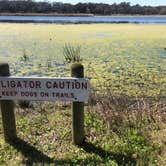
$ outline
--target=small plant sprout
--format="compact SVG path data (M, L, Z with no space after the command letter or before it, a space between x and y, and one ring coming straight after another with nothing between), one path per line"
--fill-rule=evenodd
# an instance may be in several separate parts
M25 49L23 49L23 54L21 58L23 62L24 61L25 62L29 60L28 54L27 54Z
M65 59L65 61L69 63L74 62L72 63L77 62L81 62L82 60L80 55L81 51L81 46L80 45L76 46L74 46L70 44L65 44L63 48L63 55Z

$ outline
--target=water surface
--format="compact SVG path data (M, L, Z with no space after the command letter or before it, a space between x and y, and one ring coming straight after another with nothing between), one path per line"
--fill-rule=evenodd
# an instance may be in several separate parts
M5 22L34 22L53 23L166 23L166 16L89 16L81 17L73 16L67 17L69 16L0 16L0 21Z

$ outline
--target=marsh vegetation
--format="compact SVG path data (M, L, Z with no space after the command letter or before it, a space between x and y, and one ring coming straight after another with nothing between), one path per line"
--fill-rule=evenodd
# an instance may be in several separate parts
M78 25L36 24L7 24L0 24L0 61L9 61L11 68L11 75L22 76L70 76L70 64L65 61L72 62L71 56L64 58L67 52L74 53L81 53L78 56L85 68L85 76L89 78L91 82L91 94L89 102L85 105L85 126L86 140L81 147L73 146L71 142L71 116L70 103L48 102L32 102L24 105L20 108L19 104L16 105L16 117L18 134L19 138L16 144L10 145L4 143L2 127L0 129L0 164L23 165L97 165L161 165L165 165L166 146L165 148L166 110L166 53L165 49L166 39L166 29L164 24L138 24L86 24ZM71 44L63 46L66 43Z

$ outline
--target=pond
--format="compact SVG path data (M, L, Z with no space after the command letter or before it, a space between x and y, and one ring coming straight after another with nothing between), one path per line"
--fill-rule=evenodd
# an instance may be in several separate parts
M34 22L53 23L166 23L166 16L87 16L83 17L73 16L36 16L0 16L0 21L3 22Z

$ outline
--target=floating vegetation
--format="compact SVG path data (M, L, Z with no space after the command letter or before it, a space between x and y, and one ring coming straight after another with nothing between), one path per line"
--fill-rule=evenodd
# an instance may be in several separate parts
M23 76L70 76L70 64L65 62L77 62L82 60L85 70L85 76L91 79L92 86L101 91L101 84L104 90L104 85L109 85L112 90L117 93L124 93L130 96L166 96L166 54L165 50L166 36L166 29L165 24L85 24L69 25L51 24L20 24L0 23L0 61L6 60L10 62L11 72L12 75Z

